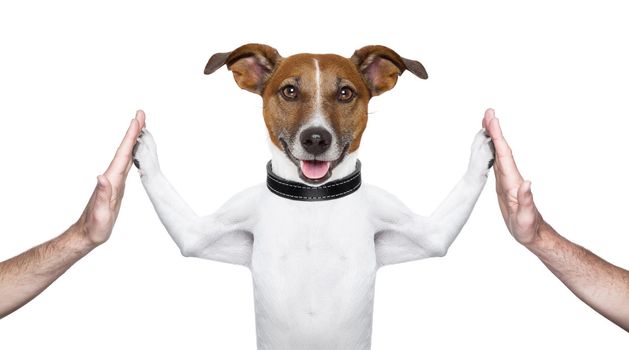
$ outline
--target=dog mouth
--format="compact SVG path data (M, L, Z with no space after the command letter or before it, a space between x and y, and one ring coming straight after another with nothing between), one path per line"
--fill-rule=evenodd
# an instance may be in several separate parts
M331 161L306 160L301 160L299 163L301 172L307 179L312 180L318 180L324 178L330 171Z
M283 149L288 158L298 167L300 178L306 182L312 184L318 184L323 182L330 178L333 170L344 158L349 147L349 143L344 146L340 156L335 160L331 161L323 160L317 160L315 155L314 159L303 160L296 158L290 151L288 145L284 139L280 139Z

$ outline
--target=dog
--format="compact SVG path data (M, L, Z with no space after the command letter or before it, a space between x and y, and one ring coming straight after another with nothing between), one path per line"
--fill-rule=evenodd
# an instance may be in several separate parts
M357 151L367 123L369 99L393 88L401 74L407 70L423 80L429 78L421 62L404 58L385 46L367 46L357 50L349 59L334 54L298 54L284 58L272 47L260 44L247 44L230 52L213 54L205 68L205 74L211 74L224 65L231 71L238 86L262 97L264 121L268 130L272 158L267 167L267 183L247 189L236 195L211 216L197 216L170 184L160 170L154 139L146 129L139 136L134 152L134 162L139 170L142 183L159 217L184 257L196 257L249 267L253 278L258 349L370 349L371 343L373 303L376 272L382 266L444 255L466 222L485 184L494 159L492 144L483 129L475 135L467 171L441 205L428 217L416 215L392 195L379 188L361 183Z

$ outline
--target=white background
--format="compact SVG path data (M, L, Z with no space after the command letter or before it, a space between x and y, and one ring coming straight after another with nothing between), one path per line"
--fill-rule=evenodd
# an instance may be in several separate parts
M382 44L424 64L430 76L426 82L404 73L394 90L372 100L370 121L361 146L364 180L391 191L417 212L429 215L464 172L473 135L478 131L484 108L495 107L524 177L533 181L533 191L542 214L559 232L619 266L629 267L627 215L629 84L629 14L623 1L572 2L524 1L359 2L176 2L166 5L155 2L20 1L0 4L0 261L60 234L79 216L96 182L96 176L105 169L137 108L143 108L158 144L162 170L198 213L210 213L237 191L264 180L268 149L259 96L240 90L224 68L209 77L202 74L207 59L215 52L229 51L247 42L262 42L275 47L285 56L301 52L350 54L367 44ZM111 239L73 267L38 298L0 322L0 349L142 349L159 348L252 349L256 346L251 278L246 268L182 257L158 220L134 170L129 176L125 201ZM627 349L628 334L579 302L536 258L511 238L499 214L492 175L469 221L446 257L383 268L378 274L373 333L373 349Z

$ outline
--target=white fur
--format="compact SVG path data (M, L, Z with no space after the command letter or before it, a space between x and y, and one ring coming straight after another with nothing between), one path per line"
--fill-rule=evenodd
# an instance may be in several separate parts
M321 108L322 97L321 90L321 74L318 60L314 57L313 60L315 68L315 73L316 99L315 104L316 102L316 109L319 111Z
M140 138L135 157L140 163L142 182L162 222L184 256L191 256L247 266L251 270L254 286L258 349L327 349L370 349L375 277L379 266L444 255L468 218L486 182L488 162L494 157L482 130L475 138L468 170L449 195L432 215L425 217L416 215L393 196L380 189L365 184L355 193L333 201L309 202L293 201L275 196L263 185L255 186L236 195L214 214L205 217L197 216L179 196L160 171L152 137L146 130ZM295 166L275 147L273 166L278 176L287 177Z
M273 169L275 174L285 179L293 181L302 182L302 179L300 178L298 169L292 161L285 155L284 151L275 146L269 139L269 145L272 157L271 160ZM344 177L352 173L355 169L356 160L358 159L358 152L356 151L346 155L343 160L335 167L330 177L317 185L320 186L327 183Z

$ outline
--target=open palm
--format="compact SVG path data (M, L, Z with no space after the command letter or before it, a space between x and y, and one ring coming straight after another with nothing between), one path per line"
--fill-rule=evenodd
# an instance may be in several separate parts
M118 215L124 191L126 178L132 164L132 151L138 136L145 124L145 117L144 112L140 110L132 121L112 161L104 174L97 177L97 185L83 213L78 221L78 226L87 239L91 242L97 245L106 241L111 234L113 227Z
M510 148L503 136L499 121L496 117L493 109L487 109L482 123L492 139L496 152L496 159L494 169L496 180L496 189L500 208L505 222L509 230L518 242L526 245L538 238L538 230L543 221L534 203L531 191L531 183L523 179L516 165Z

